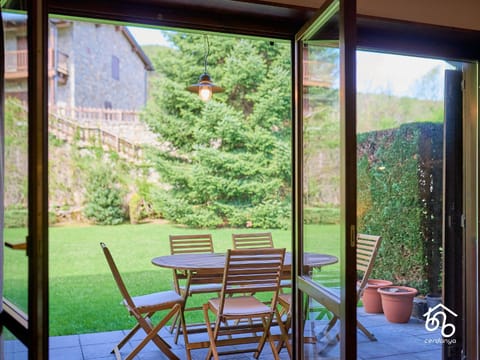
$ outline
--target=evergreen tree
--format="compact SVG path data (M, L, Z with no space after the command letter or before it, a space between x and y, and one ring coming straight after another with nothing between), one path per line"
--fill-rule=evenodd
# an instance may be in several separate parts
M291 130L290 47L287 43L209 35L208 71L215 82L225 88L225 92L215 94L210 102L204 103L194 94L187 91L185 87L195 82L203 71L205 49L204 36L197 34L173 33L168 35L173 47L156 51L150 55L158 74L152 82L151 96L144 113L144 118L168 149L154 150L152 158L161 176L161 182L168 185L167 189L158 189L154 195L154 204L164 217L183 224L200 227L235 226L249 226L265 228L285 227L289 225L291 184Z

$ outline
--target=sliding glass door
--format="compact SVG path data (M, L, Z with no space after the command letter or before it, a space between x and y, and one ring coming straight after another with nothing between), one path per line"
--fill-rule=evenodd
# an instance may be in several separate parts
M297 132L296 157L297 175L297 243L298 256L297 279L298 291L295 299L297 304L296 334L299 338L295 358L316 359L327 357L332 358L354 358L356 354L356 321L355 307L356 301L355 278L356 200L355 81L355 2L329 1L321 10L317 17L297 35L296 49L297 63ZM323 264L313 268L303 267L303 260L312 254L333 255L337 261Z
M5 221L2 227L5 245L2 249L3 271L2 334L4 338L17 339L22 343L16 347L19 351L15 356L39 359L48 357L48 243L47 148L48 143L47 118L47 10L46 1L30 1L26 2L8 2L3 10L4 48L2 53L5 65L3 98L5 98L2 141L2 150L5 161L1 170L4 181L2 190L3 200L2 208Z

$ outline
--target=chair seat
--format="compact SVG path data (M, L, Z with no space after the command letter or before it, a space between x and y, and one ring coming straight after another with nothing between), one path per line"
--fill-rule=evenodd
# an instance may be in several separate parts
M199 284L195 285L190 285L189 290L189 295L191 295L197 293L205 293L220 292L222 288L222 284ZM184 286L180 286L180 291L184 292L186 287Z
M252 296L240 296L238 297L233 297L225 298L223 313L223 315L228 316L238 316L240 317L244 316L246 317L257 316L261 314L271 313L271 308ZM219 310L219 306L220 300L219 298L209 299L209 303L215 310L217 313Z
M159 310L159 309L170 308L174 305L178 303L183 303L183 298L174 291L164 291L141 296L131 297L138 311L142 313L146 313ZM126 302L124 299L123 304L128 307Z

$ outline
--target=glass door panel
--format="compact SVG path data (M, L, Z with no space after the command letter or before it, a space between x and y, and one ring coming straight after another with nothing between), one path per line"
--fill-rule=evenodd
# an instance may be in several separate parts
M299 173L303 175L298 198L301 203L301 215L299 219L299 264L310 254L323 254L326 259L321 266L310 268L300 267L297 281L299 290L297 301L301 302L302 311L295 314L302 320L297 322L302 345L298 355L305 359L338 358L349 358L356 355L355 345L347 347L345 339L355 341L351 336L345 336L356 323L354 312L355 305L354 278L347 279L347 270L351 257L355 250L355 209L356 197L347 194L355 193L355 166L352 173L347 171L355 156L355 142L346 142L355 132L354 97L354 82L349 84L348 76L354 76L354 67L347 67L346 58L351 62L354 47L346 47L352 40L344 29L354 24L355 9L339 1L330 1L315 19L298 34L297 50L298 66L301 70L297 72L299 98L298 131L301 135L299 142L300 166ZM350 318L346 315L350 306ZM351 75L347 69L353 69Z
M4 219L2 231L4 240L3 253L3 297L8 303L8 307L26 315L28 311L28 258L26 254L26 240L28 233L28 106L28 87L27 80L28 68L26 44L26 15L7 11L3 11L2 15L5 43L4 61L5 67L4 83L5 95L3 129L3 154L4 158L3 177L3 203ZM13 23L18 24L12 32Z
M338 88L339 64L339 48L328 42L306 41L303 48L304 59L303 114L303 133L304 191L303 195L304 217L304 251L332 255L339 259L341 247L340 232L340 121ZM317 334L331 321L334 326L319 342L325 355L339 355L339 348L334 339L339 330L339 322L333 324L332 313L325 304L321 304L318 300L305 295L305 330ZM340 267L338 262L317 268L313 268L304 273L304 278L337 298L340 293ZM311 346L305 346L306 355Z

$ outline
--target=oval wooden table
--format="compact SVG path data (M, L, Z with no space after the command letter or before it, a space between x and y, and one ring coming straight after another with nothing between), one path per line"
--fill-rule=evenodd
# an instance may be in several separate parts
M152 263L157 266L167 268L178 270L193 271L206 271L214 273L223 273L225 265L225 253L207 253L203 254L179 254L156 257L152 259ZM338 258L332 255L315 253L304 253L304 265L308 268L320 268L323 266L333 264L338 262ZM291 272L292 256L290 252L285 254L284 265L284 271Z
M203 254L179 254L156 257L151 260L152 264L160 267L167 268L188 273L188 277L192 279L195 277L195 274L202 273L201 277L205 279L205 274L216 280L221 282L225 265L225 253L207 253ZM338 262L338 258L332 255L315 253L304 253L304 265L307 271L311 271L315 268L320 268L326 265L334 264ZM192 342L188 341L185 345L188 359L191 359L190 351L196 349L205 348L209 348L210 344L209 341L200 341ZM291 279L292 253L285 253L284 266L282 277L284 279ZM192 329L188 329L188 334L207 331L204 326L202 328ZM252 341L259 341L253 337ZM245 337L245 343L249 339Z

